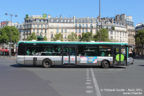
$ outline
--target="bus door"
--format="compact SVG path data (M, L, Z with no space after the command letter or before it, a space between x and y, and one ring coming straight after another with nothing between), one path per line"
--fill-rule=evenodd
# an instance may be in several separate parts
M62 64L76 64L77 60L76 51L76 47L64 46L63 47L62 51L63 49L62 54L63 52L62 57Z
M119 65L123 64L121 65L127 65L127 47L125 46L118 46L114 47L114 53L113 51L114 56L113 54L114 61L113 59L113 64L121 64Z

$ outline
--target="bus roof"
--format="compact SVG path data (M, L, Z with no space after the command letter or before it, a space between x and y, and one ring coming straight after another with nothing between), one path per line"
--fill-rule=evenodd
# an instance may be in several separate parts
M104 45L128 45L128 43L120 42L76 42L62 41L20 41L19 40L18 45L21 43L25 43L29 44L33 43L42 44L91 44Z

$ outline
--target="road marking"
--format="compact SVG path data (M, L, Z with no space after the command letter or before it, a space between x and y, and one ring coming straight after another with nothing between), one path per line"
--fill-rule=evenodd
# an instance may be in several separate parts
M86 93L93 93L93 90L86 90Z
M90 69L93 81L96 93L96 96L101 96L100 90L95 76L93 69L92 68Z
M91 84L91 82L87 82L84 84L89 85Z
M85 81L91 82L93 80L88 79Z

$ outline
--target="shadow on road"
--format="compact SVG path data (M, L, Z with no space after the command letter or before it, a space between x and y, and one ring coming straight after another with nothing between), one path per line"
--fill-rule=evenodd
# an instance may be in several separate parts
M87 65L76 65L78 66L72 65L55 65L53 66L49 69L58 68L90 68L103 69L124 69L127 67L114 67L106 68L102 68L101 66ZM44 68L42 66L38 66L26 65L14 64L9 66L12 66L10 67L21 68Z
M144 67L144 65L137 65L143 67Z

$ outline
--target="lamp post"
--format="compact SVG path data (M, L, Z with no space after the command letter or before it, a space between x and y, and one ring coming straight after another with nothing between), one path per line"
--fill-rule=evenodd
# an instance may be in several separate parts
M11 58L11 50L12 38L12 30L10 30L10 37L9 50L9 55ZM13 15L15 17L17 17L17 15L5 13L6 16L10 16L11 25L9 26L12 26L12 19Z
M102 26L101 17L101 0L99 0L99 32ZM101 41L101 32L100 34L99 41Z

